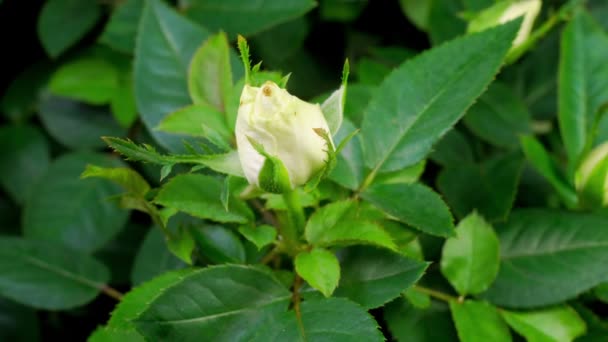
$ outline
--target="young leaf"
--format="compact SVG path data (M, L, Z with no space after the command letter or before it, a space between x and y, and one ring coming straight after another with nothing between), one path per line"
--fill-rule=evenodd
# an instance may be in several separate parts
M608 38L601 28L590 15L583 10L579 10L562 32L560 57L558 91L559 107L558 116L561 135L563 140L570 163L570 172L577 167L582 155L592 142L592 131L598 120L597 113L599 108L608 102L608 68L605 62L608 58Z
M439 195L429 188L419 183L411 184L376 184L366 189L361 195L365 199L385 212L403 222L429 234L446 237L453 236L454 234L453 218L448 208Z
M164 147L174 151L182 150L182 138L153 130L166 115L191 103L187 85L188 68L192 57L196 50L209 34L206 30L184 18L160 0L148 0L145 5L140 22L135 53L134 66L134 79L136 103L141 119L157 141Z
M126 0L116 4L111 16L105 27L103 32L99 38L99 42L103 43L119 51L132 55L135 49L138 26L143 10L145 4L145 0Z
M223 142L221 147L229 146L233 135L226 125L225 121L224 114L209 104L203 103L199 103L179 109L165 117L160 123L157 129L165 132L179 134L187 134L193 136L201 136L211 140L209 133L220 136Z
M100 3L76 0L50 0L45 3L38 18L37 27L38 36L45 50L50 57L55 58L83 38L88 31L93 28L95 24L100 18L102 14Z
M245 238L251 242L256 245L257 249L260 250L275 241L277 234L276 228L268 225L250 226L252 225L246 225L239 227L239 231Z
M183 174L173 178L161 188L154 200L155 203L182 211L190 215L201 218L213 220L219 222L224 222L247 223L252 217L252 213L245 203L235 198L231 199L231 210L227 211L221 203L220 198L222 190L222 182L216 178L209 176L197 174Z
M405 290L416 283L422 276L429 264L411 259L397 253L382 249L364 246L353 246L340 251L341 270L340 283L334 294L337 297L347 297L368 309L379 307L399 296Z
M338 285L340 278L340 265L335 255L328 250L316 248L309 252L303 252L297 255L295 261L295 268L297 273L314 288L320 291L326 297L330 297Z
M391 236L387 233L378 225L373 222L357 217L356 213L358 205L356 202L349 200L345 201L331 203L315 212L308 221L305 228L305 234L306 238L312 245L320 247L344 244L372 244L394 250L396 250L396 246L392 240Z
M23 235L28 238L59 242L78 251L89 253L99 249L109 241L122 229L128 218L128 212L120 208L108 198L122 192L119 187L103 179L94 179L80 180L79 176L87 164L93 164L111 167L124 165L116 160L100 154L88 153L81 152L64 155L53 162L45 175L41 178L36 187L26 201L23 211Z
M462 303L452 301L449 304L452 315L458 334L460 341L465 342L490 341L495 341L499 342L506 341L513 341L507 326L494 306L484 302L466 301Z
M497 72L518 30L521 20L517 20L490 30L456 39L407 61L389 75L380 86L366 109L362 129L366 165L373 170L384 171L394 171L418 162L426 157L434 144L458 121L465 111L490 83Z
M225 30L232 39L238 34L248 36L257 33L294 18L301 16L315 7L315 2L311 0L272 1L266 0L256 3L242 2L238 0L230 0L226 1L222 0L197 0L189 2L185 12L188 17L204 25L211 31Z
M118 90L119 84L119 71L110 63L102 59L96 58L82 58L62 65L51 77L49 85L49 89L53 94L96 105L108 104Z
M145 196L150 189L150 186L144 178L137 172L129 168L108 168L91 165L87 165L85 170L80 176L80 178L102 178L110 180L124 188L128 192L141 197Z
M608 281L608 274L603 272L608 256L608 230L603 228L608 226L608 219L599 215L537 209L517 210L511 214L509 221L496 227L496 231L500 242L501 263L499 273L495 281L483 297L497 305L511 307L528 308L556 304L573 297L603 282Z
M561 341L565 342L572 341L586 332L586 324L577 313L575 310L567 306L561 306L541 310L525 312L501 311L503 317L510 326L529 341Z
M190 96L194 104L206 104L210 105L220 112L225 112L226 108L225 104L232 89L232 73L230 63L229 44L225 33L221 32L208 38L199 49L195 53L190 64L188 75L188 88Z
M72 308L83 305L93 300L109 280L110 276L109 271L104 265L89 256L66 247L54 243L30 240L14 237L1 237L0 242L0 294L20 303L37 308L49 310L59 310Z
M138 331L148 340L173 340L191 341L198 340L221 341L250 340L260 329L266 317L286 311L292 294L267 272L257 268L246 266L224 265L194 270L168 286L153 287L154 296L143 303L148 303L134 321Z
M441 260L441 272L447 279L460 295L477 294L487 289L496 277L499 267L499 242L493 229L484 219L474 212L461 221L456 228L457 237L448 238L444 245Z

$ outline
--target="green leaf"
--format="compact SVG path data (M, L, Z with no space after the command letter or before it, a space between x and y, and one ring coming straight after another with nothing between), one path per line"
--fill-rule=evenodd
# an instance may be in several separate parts
M320 291L326 297L330 297L338 285L340 278L340 265L335 255L331 252L324 249L316 248L308 252L303 252L298 254L295 259L295 269L298 274L314 288Z
M399 296L404 291L411 286L421 278L429 264L411 259L394 252L366 246L357 246L344 249L339 253L341 270L340 283L334 294L337 297L347 297L368 309L379 307Z
M138 24L142 15L145 2L144 0L126 0L117 3L108 22L107 23L99 39L99 41L119 51L130 54L133 54L136 44L136 38L138 30Z
M193 265L193 253L196 246L195 240L192 231L182 226L177 228L177 232L170 235L166 236L167 247L172 254L177 257L184 262L189 265Z
M85 170L79 177L84 179L89 178L101 178L110 180L119 185L128 192L135 195L143 197L147 194L150 189L150 186L144 178L136 171L129 168L108 168L91 165L87 165Z
M357 135L347 142L337 156L336 165L329 175L329 179L348 189L354 190L358 189L364 178L364 168L363 155L360 137ZM334 136L335 142L341 145L350 133L356 130L355 126L347 119L343 119L343 123L338 131Z
M575 310L567 306L560 306L536 311L523 312L501 311L503 317L510 326L530 342L569 342L586 333L586 325L584 320L582 320Z
M402 183L413 183L418 181L425 169L426 164L426 160L423 160L413 165L396 171L379 174L376 176L375 181L377 183L389 184Z
M437 180L437 186L454 212L459 217L464 217L472 211L477 210L490 221L505 220L508 216L513 205L518 187L523 164L523 160L518 153L511 153L490 158L479 164L460 163L445 168L441 171Z
M535 170L541 174L557 191L561 198L570 206L574 206L578 201L576 192L573 185L568 182L563 174L558 167L555 161L553 160L544 147L538 140L530 136L522 136L520 140L524 154Z
M153 130L166 115L191 103L187 85L188 71L191 59L196 50L209 34L206 30L184 18L159 0L148 0L145 5L140 23L135 51L134 70L135 94L137 106L141 119L157 141L164 147L174 151L182 150L182 139L177 137Z
M449 303L452 315L458 334L460 341L464 342L491 341L513 341L507 326L494 306L484 302L468 301L461 303L453 301Z
M183 174L173 178L161 188L154 200L155 203L182 211L190 215L201 218L213 220L219 222L224 222L247 223L252 217L252 212L243 201L233 197L230 201L231 206L228 212L221 203L220 198L222 190L222 183L219 179L209 176L197 174Z
M245 238L251 242L256 245L257 249L260 250L265 247L271 244L275 241L277 236L277 232L276 228L269 225L261 225L257 226L245 225L240 227L239 226L239 231Z
M343 298L330 298L317 300L306 301L301 304L299 319L293 311L277 314L261 324L252 341L259 342L278 341L342 341L379 342L385 340L378 328L378 324L369 313L355 303Z
M310 218L305 227L305 235L308 242L315 246L323 247L326 246L350 244L372 244L394 250L396 250L396 246L390 235L374 222L358 217L357 213L358 203L351 200L330 203L316 211Z
M441 272L447 279L460 295L477 294L487 289L495 279L499 269L499 242L491 225L475 212L461 220L456 229L457 236L447 239L444 245L441 260Z
M452 216L448 208L439 195L429 188L419 183L413 183L411 184L379 184L373 185L365 190L361 195L366 200L370 202L388 214L409 225L426 233L433 235L447 237L454 235L454 228Z
M423 342L454 341L458 340L454 326L447 307L444 303L433 301L428 309L419 309L413 306L405 300L399 298L394 301L386 305L383 309L383 317L387 323L388 329L393 337L398 341L414 341Z
M23 215L23 235L28 238L59 242L76 250L89 253L99 249L120 231L128 219L128 212L117 207L116 203L109 202L109 197L120 193L120 189L106 180L100 179L79 180L79 176L87 164L92 164L108 166L122 166L119 161L104 155L89 153L74 153L62 156L53 162L44 176L40 179L35 188L25 203Z
M608 36L589 14L580 9L562 32L559 72L558 103L559 107L558 116L561 135L563 140L570 163L571 170L577 167L582 155L592 142L592 131L598 119L597 114L599 108L608 102L608 68L605 62L608 58Z
M83 38L88 31L93 28L95 24L100 18L102 14L99 4L95 2L75 0L49 0L44 5L38 18L37 27L38 36L45 50L50 57L55 58Z
M155 298L146 302L150 304L134 321L138 331L148 340L214 341L249 341L260 328L266 317L286 311L292 294L267 272L254 267L231 265L224 265L195 270L168 286L154 288Z
M222 32L208 38L202 46L195 53L190 64L188 76L188 88L190 96L194 104L208 104L212 106L217 110L221 112L225 112L227 98L232 90L232 73L230 63L229 44L225 34Z
M87 103L99 105L106 104L112 99L118 88L119 84L119 79L118 70L110 63L102 59L94 58L82 58L62 65L51 77L49 85L49 89L53 94L66 97Z
M254 3L244 2L237 0L193 0L188 3L185 12L187 16L202 24L212 31L225 30L232 39L238 34L246 36L257 33L294 18L301 16L315 7L315 2L311 0L296 0L282 1L264 0Z
M431 298L428 294L421 292L414 287L407 288L407 290L403 292L403 296L407 299L410 304L415 307L421 309L428 309L431 305Z
M179 109L165 117L160 123L157 129L165 132L179 134L184 134L204 137L210 140L213 138L213 135L219 135L223 141L223 146L229 145L233 135L226 125L224 114L209 104L199 103Z
M116 121L123 127L128 128L134 123L137 118L137 111L133 86L133 80L132 73L128 72L120 77L118 87L113 96L110 103L111 111Z
M34 186L39 179L43 176L47 169L50 162L50 150L47 139L39 130L31 126L5 126L0 129L0 184L15 201L19 204L23 204L30 193L35 189Z
M224 263L244 263L246 258L244 246L236 234L231 230L221 226L211 225L205 225L199 228L192 228L191 231L200 249L200 253L209 259L213 263L219 264Z
M328 124L329 131L333 136L339 131L343 120L344 111L349 71L349 65L348 60L346 60L343 68L342 83L339 89L335 91L325 100L321 106L321 109Z
M435 147L433 153L429 156L432 161L443 166L461 166L464 164L470 164L474 163L473 150L465 135L457 129L452 129L446 133Z
M518 136L531 133L531 119L529 111L522 99L510 88L506 85L500 82L493 82L488 89L468 111L464 117L464 122L469 129L476 135L482 139L496 146L510 148L518 146Z
M77 150L98 148L105 147L101 137L106 135L121 136L127 135L127 130L119 126L105 108L90 106L71 100L46 94L42 98L38 115L47 132L58 142L67 147Z
M143 337L133 329L125 330L114 329L106 327L99 327L88 337L87 342L112 342L119 341L140 342L144 342Z
M428 28L428 24L432 2L432 1L406 0L400 0L399 2L402 10L409 20L420 29L424 31Z
M425 158L431 151L432 147L460 118L464 112L483 91L492 80L499 68L522 21L515 21L490 30L456 39L419 56L406 61L386 78L375 93L365 112L362 129L366 165L372 169L380 171L394 171L416 163Z
M7 299L2 298L0 301L0 339L7 341L20 341L24 342L35 341L40 341L39 323L37 313L34 309L21 305Z
M100 290L104 287L110 276L108 269L102 264L89 256L65 247L47 242L28 240L20 238L2 237L0 241L0 294L17 302L40 309L53 310L59 310L72 308L86 304L95 298Z
M152 226L146 236L138 250L133 264L133 268L131 274L131 281L134 285L138 285L168 271L182 268L187 265L171 253L166 246L165 237L161 230L157 226Z
M482 296L496 305L511 307L528 308L555 304L574 297L607 280L608 276L603 270L608 259L608 231L603 227L608 227L608 218L598 215L537 209L517 210L511 214L509 221L495 228L500 241L501 263L499 273L491 288Z
M0 102L0 111L3 116L16 123L23 123L34 113L38 106L39 96L41 92L46 86L52 69L49 62L39 62L29 67L17 75L8 85L1 97Z

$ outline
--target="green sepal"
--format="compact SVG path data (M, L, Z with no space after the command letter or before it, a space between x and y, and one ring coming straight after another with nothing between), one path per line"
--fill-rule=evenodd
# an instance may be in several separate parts
M305 185L304 189L308 192L314 190L323 179L327 178L334 168L335 168L337 160L337 155L360 130L358 129L354 131L344 138L338 146L338 147L334 149L333 144L328 132L321 128L314 128L315 133L325 140L327 149L325 150L327 154L327 159L324 166L312 176L310 180Z
M292 189L288 171L280 159L269 154L265 150L263 145L251 137L247 137L249 141L256 151L266 158L258 176L258 184L261 189L267 192L279 194L286 193L293 190Z

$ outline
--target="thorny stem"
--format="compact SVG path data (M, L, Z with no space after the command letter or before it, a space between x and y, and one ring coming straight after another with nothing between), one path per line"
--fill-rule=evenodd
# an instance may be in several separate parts
M120 292L113 288L108 285L103 285L100 290L105 294L117 300L117 301L121 301L124 295Z
M302 279L296 272L293 287L293 295L292 297L293 307L301 334L304 336L304 331L300 307L301 298L300 297L300 288L302 285Z

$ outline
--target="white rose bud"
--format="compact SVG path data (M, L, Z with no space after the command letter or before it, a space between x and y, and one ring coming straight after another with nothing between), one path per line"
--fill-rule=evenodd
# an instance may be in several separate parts
M280 160L287 170L292 189L307 182L313 175L323 168L327 160L327 143L315 130L322 129L331 137L327 122L319 105L305 102L290 94L273 82L268 81L261 87L244 86L241 96L235 130L240 161L245 175L250 184L259 185L259 176L266 158L259 153L252 145L252 141L261 145L267 154Z

